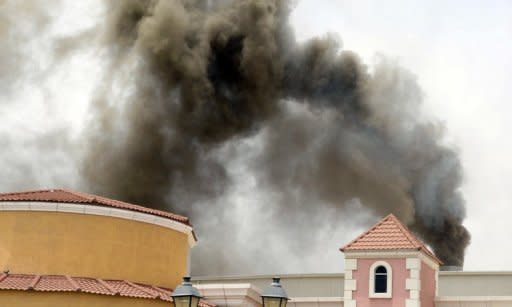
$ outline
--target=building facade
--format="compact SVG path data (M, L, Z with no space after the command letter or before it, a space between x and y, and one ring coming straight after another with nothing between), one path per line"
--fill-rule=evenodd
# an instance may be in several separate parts
M43 307L86 306L170 306L172 291L190 271L190 250L196 243L196 237L188 218L171 213L147 208L98 196L69 190L56 189L14 193L0 193L0 306L32 306ZM393 215L389 215L340 249L344 254L345 274L298 274L281 276L281 281L291 298L287 306L296 307L497 307L512 306L512 272L440 272L441 261ZM194 277L194 283L204 297L199 306L261 306L261 290L269 284L273 276L251 276L217 277Z
M0 306L170 306L171 291L188 273L190 248L196 244L196 239L188 218L167 212L147 208L102 197L69 190L57 189L0 194Z
M512 306L512 272L482 272L440 271L441 261L393 215L389 215L340 249L345 253L345 274L298 274L281 276L281 281L291 298L288 305L294 307L332 307L336 306L357 307L497 307ZM269 283L271 276L260 276L210 277L196 277L197 286L211 302L223 306L262 306L257 299L261 293L261 289Z

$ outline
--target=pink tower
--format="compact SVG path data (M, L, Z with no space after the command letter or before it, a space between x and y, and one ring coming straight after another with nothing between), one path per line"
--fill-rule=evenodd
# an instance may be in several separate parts
M345 280L344 307L434 307L434 300L437 294L437 285L439 266L443 263L393 215L390 214L354 240L340 249L345 253Z

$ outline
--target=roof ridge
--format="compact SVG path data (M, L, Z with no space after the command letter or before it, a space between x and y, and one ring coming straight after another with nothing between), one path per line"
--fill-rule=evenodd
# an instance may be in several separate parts
M392 214L391 214L387 216L396 223L400 230L406 237L410 242L412 244L417 248L421 248L425 245L417 239L412 233L409 228L402 223L397 217Z
M393 215L393 217L404 234L413 244L416 243L416 247L417 249L422 251L435 260L441 264L443 264L443 263L434 253L430 251L425 243L416 236L414 235L412 231L397 218Z
M95 198L93 194L86 193L84 192L80 192L65 188L61 188L59 189L55 189L54 191L56 190L71 194L78 197L86 199L88 201L94 201Z
M393 214L390 214L384 218L380 220L372 226L366 231L352 240L347 244L340 248L340 251L343 251L348 247L366 235L379 226L383 223L384 223L387 218Z
M4 193L0 193L0 201L13 201L48 202L92 204L129 210L162 217L176 221L192 227L189 218L185 216L164 210L147 207L140 205L93 194L74 190L67 188L56 188L54 189L46 189L25 191Z
M65 275L65 277L70 284L74 287L75 291L79 291L79 292L81 291L81 287L76 283L70 275Z
M111 198L99 195L83 192L76 191L68 189L60 189L61 191L73 194L73 195L84 198L91 202L95 202L100 205L105 205L105 202L111 202L131 206L146 211L146 210L155 211L160 211L162 210L155 209L138 204L131 203L124 201ZM178 219L182 219L187 222L189 222L189 218L185 216L178 214L172 212L162 211L163 212L173 216Z
M102 203L98 201L111 202L113 202L127 205L134 206L140 208L152 210L158 210L148 207L146 207L142 205L131 203L125 201L119 200L114 199L103 196L98 195L92 200L101 204ZM178 214L167 212L168 213L178 216L180 216Z
M392 213L382 219L366 231L340 249L342 252L358 250L358 251L367 250L388 250L392 249L415 250L421 251L428 256L442 265L442 262L434 253L429 250L423 241L418 238L415 234ZM389 225L379 229L384 223L390 223ZM393 239L392 240L388 239L390 235Z
M112 295L119 295L120 293L120 292L109 285L105 280L98 278L94 278L94 279L108 290L111 294Z
M28 289L32 290L35 289L35 288L41 279L42 276L38 274L36 275L34 275L34 277L30 284L29 283Z
M42 189L40 190L30 190L26 191L10 192L0 192L0 196L7 196L16 195L31 194L45 192L50 192L56 190L54 189Z
M124 280L124 282L145 293L153 297L154 298L158 298L161 296L158 294L155 295L155 294L149 291L143 287L127 280Z

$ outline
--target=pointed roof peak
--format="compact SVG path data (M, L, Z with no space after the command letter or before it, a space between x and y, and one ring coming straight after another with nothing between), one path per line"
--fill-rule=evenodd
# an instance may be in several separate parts
M417 250L423 252L440 264L442 263L426 246L423 242L413 235L411 231L393 214L389 214L365 232L341 248L339 249L342 251L366 251L389 250Z

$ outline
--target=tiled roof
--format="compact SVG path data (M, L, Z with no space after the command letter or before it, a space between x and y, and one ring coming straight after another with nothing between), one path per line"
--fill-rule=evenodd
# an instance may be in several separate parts
M393 214L387 216L358 237L340 249L342 251L361 251L384 250L420 250L429 256L440 264L442 263L425 245L425 244L413 235L406 226L401 223Z
M189 218L183 216L164 211L153 209L108 198L91 194L69 190L70 189L51 189L49 190L40 190L20 192L10 193L0 193L0 201L22 201L45 202L49 202L87 204L110 207L135 211L158 216L166 218L183 223L190 226Z
M12 274L5 272L0 274L0 290L40 291L53 292L78 292L94 294L149 299L157 299L170 302L172 301L170 289L122 280L108 280L84 277L72 277L65 275L46 275L24 274ZM214 305L201 299L199 307L210 307Z

